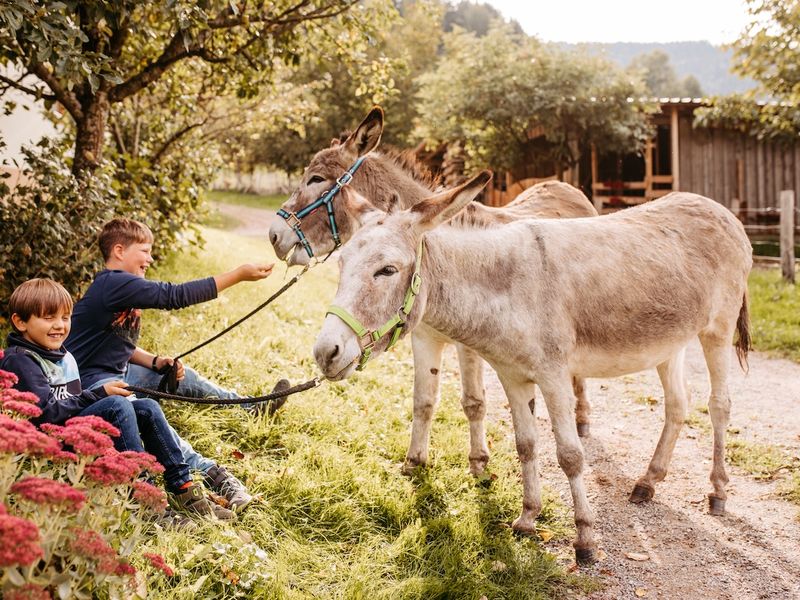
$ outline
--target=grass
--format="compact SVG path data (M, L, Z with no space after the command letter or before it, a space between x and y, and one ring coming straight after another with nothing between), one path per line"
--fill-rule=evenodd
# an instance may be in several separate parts
M473 479L467 472L468 426L459 406L456 377L443 377L442 400L433 424L430 466L409 479L399 474L409 438L412 386L410 344L406 341L348 382L329 384L291 398L274 420L253 416L240 409L199 408L191 405L164 404L170 421L198 450L228 466L247 483L258 499L233 526L207 524L199 531L187 533L161 532L151 545L177 567L177 577L158 581L150 593L157 598L363 598L376 599L481 598L566 598L597 586L593 581L569 573L539 540L515 538L508 526L521 508L521 487L513 439L507 431L489 425L494 481ZM287 377L293 382L305 381L317 373L310 350L336 286L337 273L333 264L316 267L275 304L218 341L192 355L186 362L211 378L249 394L267 393L278 378ZM281 268L265 282L235 286L213 302L174 312L146 311L141 345L165 355L175 355L231 323L279 287L285 279ZM242 260L275 259L264 242L207 229L205 250L169 257L152 277L182 281L230 269ZM540 524L562 549L573 534L570 510L547 494Z
M783 282L779 269L754 269L751 273L749 281L751 326L751 335L754 347L758 350L800 362L800 293L797 286Z
M276 210L287 200L288 195L283 194L263 195L231 191L215 190L206 193L206 199L215 202L245 206L272 210Z

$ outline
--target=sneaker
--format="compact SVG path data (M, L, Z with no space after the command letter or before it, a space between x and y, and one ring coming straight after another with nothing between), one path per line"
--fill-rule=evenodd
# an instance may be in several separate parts
M186 531L191 530L197 527L196 523L187 515L179 513L168 506L162 513L155 515L153 521L165 529L169 529L177 531Z
M253 406L252 410L255 414L272 416L278 410L286 403L288 396L284 396L270 401L260 402L254 405ZM291 387L289 380L285 379L280 379L275 385L271 393L281 392Z
M225 467L215 465L206 471L205 476L205 483L212 490L224 498L228 502L228 506L235 511L240 512L251 502L253 498L241 481L227 471Z
M235 516L233 512L210 501L204 494L200 485L193 484L183 492L170 494L170 500L176 509L206 517L215 517L221 520L233 520Z

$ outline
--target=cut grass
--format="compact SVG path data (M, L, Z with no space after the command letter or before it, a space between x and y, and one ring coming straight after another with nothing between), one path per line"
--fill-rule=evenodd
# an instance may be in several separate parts
M245 481L257 499L234 525L206 524L200 531L186 533L162 532L152 546L177 568L177 577L156 582L151 594L159 598L365 598L374 599L481 598L567 598L598 586L594 581L570 574L536 539L517 539L508 527L521 508L521 487L513 437L497 426L488 427L494 453L490 468L496 479L475 480L467 473L468 427L458 403L457 378L443 377L441 403L433 423L430 466L409 479L399 474L409 438L413 373L409 342L403 341L389 357L382 357L348 382L330 383L291 398L274 419L255 417L238 408L220 409L173 403L163 405L171 422L199 451L223 463ZM310 351L334 291L338 273L332 263L313 268L290 292L237 329L186 359L187 363L221 383L253 395L269 391L276 380L286 376L294 383L307 380L318 373ZM284 283L284 266L266 281L235 286L213 302L174 312L146 311L141 346L165 355L175 355L233 322ZM243 258L275 260L265 242L205 229L206 249L168 258L151 277L166 280L183 281L231 269ZM561 545L574 534L570 511L551 494L545 494L541 524Z
M231 204L271 210L277 210L287 200L288 196L284 194L264 195L231 191L215 190L206 192L206 199L212 202Z
M757 269L752 270L749 281L751 326L751 335L754 347L758 350L800 362L800 293L797 286L784 282L779 269Z

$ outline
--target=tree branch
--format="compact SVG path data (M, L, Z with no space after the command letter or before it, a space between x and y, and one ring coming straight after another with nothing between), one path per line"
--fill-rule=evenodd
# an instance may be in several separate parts
M195 129L204 125L208 121L205 119L198 123L191 124L186 126L174 133L164 143L153 156L151 160L153 164L158 163L161 158L166 152L170 146L176 142L186 134Z
M34 74L50 88L54 95L56 100L61 103L74 119L77 122L83 119L83 108L74 93L64 88L55 76L50 72L46 66L41 63L32 61L28 66L29 71Z
M0 74L0 81L8 85L6 86L12 87L20 91L24 92L37 98L41 98L51 100L57 100L56 95L43 93L41 89L35 89L24 86L20 83L4 76Z

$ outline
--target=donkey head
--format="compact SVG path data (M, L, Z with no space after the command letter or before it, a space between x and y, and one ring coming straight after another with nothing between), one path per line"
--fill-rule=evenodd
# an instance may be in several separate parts
M385 215L359 230L348 245L343 248L340 259L340 280L336 296L314 346L314 356L324 375L334 380L347 378L370 357L384 352L395 339L413 329L421 320L425 310L428 286L424 245L420 242L424 233L449 220L476 197L492 176L487 170L462 185L432 196L408 209ZM423 281L420 285L417 272Z
M286 258L288 264L308 264L310 255L301 243L301 236L290 225L298 226L315 256L323 255L334 249L335 243L332 231L336 231L342 243L351 237L353 229L347 216L349 208L359 208L343 206L338 197L332 198L331 204L335 225L333 226L326 206L322 205L305 215L303 210L335 188L347 171L352 169L357 162L378 146L383 131L384 117L381 107L374 107L355 131L342 142L334 140L329 148L323 149L314 156L304 173L300 185L282 206L279 212L284 218L274 220L269 232L269 237L278 258ZM353 177L364 177L355 170ZM299 220L294 220L293 215L301 216Z

